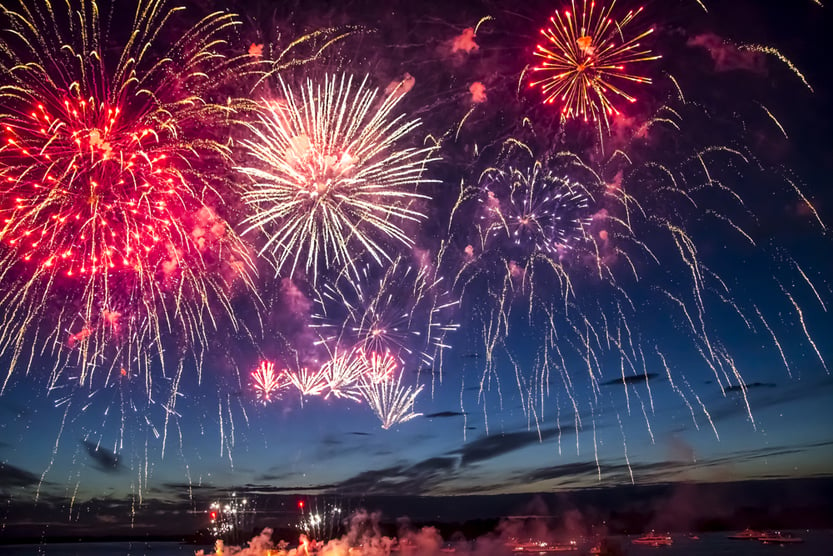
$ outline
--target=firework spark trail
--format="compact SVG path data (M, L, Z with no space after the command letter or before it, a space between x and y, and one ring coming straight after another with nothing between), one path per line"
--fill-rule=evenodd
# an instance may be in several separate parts
M705 404L701 400L698 394L694 390L690 388L692 393L696 400L700 405L702 410L708 421L717 440L719 441L720 437L716 427L708 410ZM753 425L754 427L754 420ZM653 435L652 438L653 441Z
M164 346L167 337L178 336L187 350L200 350L221 316L232 316L230 296L240 282L254 297L253 265L244 246L212 206L223 206L216 173L230 154L226 144L203 130L224 127L239 101L217 104L207 99L232 75L239 78L252 69L244 59L223 56L224 35L238 24L232 14L209 14L169 46L157 39L179 10L157 2L139 1L132 24L133 33L116 58L108 56L110 40L94 0L75 0L55 9L23 3L20 12L4 11L6 41L0 55L0 123L4 140L0 150L0 303L6 316L0 334L0 355L9 355L11 360L1 391L19 366L31 367L38 356L49 355L55 362L49 380L51 389L64 379L63 368L78 367L77 386L96 390L95 376L107 386L121 370L140 378L149 399L158 382L150 368L155 360L165 367ZM70 22L67 29L55 22Z
M697 422L694 410L691 404L682 391L675 383L672 374L665 357L659 350L658 347L654 346L655 352L659 358L673 391L678 394L688 408L691 415L692 421L696 429L699 431L700 429L698 422Z
M799 78L809 91L814 92L813 88L807 81L805 77L799 69L785 56L777 49L769 46L754 44L740 45L738 49L766 54L774 56L782 62Z
M640 46L640 41L652 33L653 28L626 39L622 36L625 28L642 10L630 11L620 19L614 17L615 0L607 8L601 7L597 12L595 1L582 0L582 8L577 11L575 0L571 0L571 10L557 11L550 19L551 26L540 31L548 42L547 46L538 45L534 54L544 59L541 64L532 70L547 75L541 79L530 82L530 87L541 86L546 103L560 102L563 116L567 118L581 117L586 121L603 120L606 126L610 126L609 117L620 113L613 103L616 97L635 103L636 98L620 88L619 83L650 84L651 78L624 72L625 65L656 60L661 56L652 55L650 50Z
M799 318L800 323L804 332L805 336L812 347L822 366L827 374L831 374L824 359L818 347L810 334L805 321L803 311L790 293L786 289L783 285L779 283L779 286L793 306Z
M594 456L594 460L596 465L597 473L597 480L601 482L601 470L598 451L598 444L596 430L596 424L595 415L591 415L591 419L593 436ZM578 439L577 441L577 455L578 453ZM578 437L578 434L575 435Z
M767 115L776 125L783 135L785 139L789 139L788 135L782 125L772 113L764 104L758 103L761 108Z
M786 370L789 377L792 378L792 373L787 359L780 342L772 329L761 313L757 306L753 306L760 319L769 333L772 338L774 344L777 348L784 364Z
M625 462L629 473L631 484L635 484L635 480L628 453L627 440L621 418L618 412L616 412L616 416L619 427L621 438L622 436L623 453Z
M655 444L655 440L651 424L646 408L645 404L641 396L636 388L634 388L634 392L639 400L641 408L646 425L647 430L651 439L651 444ZM646 378L646 384L649 382Z
M357 274L357 253L363 251L378 264L391 259L386 242L412 247L414 241L398 222L418 222L425 217L413 204L429 198L413 191L414 187L430 182L422 174L436 148L400 147L420 124L419 120L406 120L404 115L394 116L395 110L407 91L402 82L378 102L379 91L369 86L366 77L356 86L352 76L325 76L322 82L307 81L297 94L279 77L281 100L265 101L256 122L247 125L252 137L241 142L251 161L250 166L240 166L236 169L250 180L243 197L253 212L244 222L244 233L259 230L267 237L260 253L271 252L277 272L303 270L316 282L320 265L348 266Z
M806 197L803 193L793 181L785 177L784 179L792 188L810 210L823 230L827 232L827 227L822 220L815 207Z
M790 261L811 289L813 292L819 304L822 308L824 312L828 312L825 304L815 285L813 283L809 278L800 265L791 257L788 257Z
M719 359L716 361L722 366L721 361L728 366L740 389L741 393L747 412L748 417L753 429L757 430L757 426L754 418L748 396L748 388L744 379L736 365L734 360L724 348L720 347L718 353ZM693 390L686 380L689 390L693 392ZM705 405L703 409L705 413ZM712 421L709 416L710 423ZM715 434L718 434L715 429Z

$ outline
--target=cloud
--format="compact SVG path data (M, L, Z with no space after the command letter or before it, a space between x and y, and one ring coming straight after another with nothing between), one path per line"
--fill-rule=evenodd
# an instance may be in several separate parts
M461 454L461 465L466 466L491 459L523 448L527 446L540 443L559 434L558 427L549 429L543 429L539 432L534 430L513 432L497 435L484 436L467 444L462 449L452 453ZM565 433L575 432L575 429L561 427L560 432Z
M789 403L797 402L802 403L814 398L827 397L833 392L833 380L829 377L825 377L820 380L810 380L773 387L766 386L771 383L751 383L749 385L758 384L749 395L755 401L752 405L754 413L759 413L769 408ZM734 403L735 396L724 398L720 390L716 390L718 404L710 410L711 419L715 422L740 417L747 418L747 411L745 406ZM733 386L723 389L728 392L735 393L740 391L739 387ZM706 384L713 384L711 380Z
M529 482L534 482L559 478L584 476L598 473L598 468L595 461L587 461L585 462L579 462L557 465L533 470L524 474L521 480Z
M87 440L81 440L82 444L93 461L95 468L106 473L117 473L123 471L124 467L121 464L121 460L119 455L96 444Z
M396 465L381 469L364 471L344 481L337 486L336 491L347 493L381 494L428 493L438 485L453 478L459 464L459 458L455 456L439 456L430 458L411 465Z
M775 388L777 385L774 383L770 383L755 382L742 385L735 385L729 386L724 388L724 392L740 392L746 390L757 388Z
M645 374L630 375L623 377L619 377L600 383L603 386L629 384L637 384L649 381L660 376L656 373L647 373Z
M238 494L246 494L250 495L255 494L282 493L307 492L321 492L338 487L338 484L326 484L299 486L279 486L250 484L246 484L240 487L233 487ZM224 489L223 492L226 492L230 489Z
M36 485L40 482L40 478L36 475L23 469L4 463L0 463L0 489L7 489L17 487L24 487Z
M746 50L741 50L736 46L717 35L712 33L705 33L691 38L687 41L687 45L706 49L713 59L716 71L745 70L763 74L765 70L765 60L762 53Z
M424 418L430 419L437 418L446 418L461 417L466 415L466 412L448 411L440 411L442 412L437 412L424 415Z

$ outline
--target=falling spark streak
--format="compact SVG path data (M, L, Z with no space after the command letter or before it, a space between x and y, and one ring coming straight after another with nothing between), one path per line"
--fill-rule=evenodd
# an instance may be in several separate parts
M794 259L790 258L790 260L801 275L804 279L813 292L820 305L825 312L827 312L827 308L815 286L800 266Z
M667 377L672 388L680 397L688 408L690 412L694 426L699 432L700 428L697 422L694 410L692 406L680 388L674 383L673 377L664 355L659 350L655 345L655 352L658 356L666 373Z
M758 104L762 109L776 125L784 136L787 140L789 137L785 130L781 124L766 106L760 103Z
M599 459L598 450L598 446L596 432L596 427L595 416L592 416L591 419L593 434L594 458L596 464L597 472L597 480L601 482L601 469ZM578 439L577 441L577 455L578 453ZM578 433L576 436L578 437Z
M425 166L434 159L435 147L415 148L400 146L420 124L419 120L406 121L403 115L395 116L395 110L407 91L404 80L378 102L379 90L369 87L367 76L356 86L352 76L325 76L322 82L307 80L297 93L279 77L280 100L264 101L256 122L247 125L252 138L240 141L251 160L251 165L236 168L250 180L242 199L254 212L244 220L244 234L259 229L267 239L260 253L271 252L277 272L305 270L316 283L320 264L339 267L348 266L357 274L357 250L364 251L378 264L391 258L385 242L413 246L413 238L398 222L420 222L425 216L412 205L429 197L413 191L413 187L432 182L422 176Z
M716 212L708 209L705 213L724 222L730 226L734 229L740 234L753 246L757 245L756 244L752 237L739 226L735 222L725 215Z
M720 439L718 432L709 412L705 404L701 400L697 393L692 390L692 393L699 404L709 423L718 442ZM750 417L751 419L751 412ZM754 419L753 424L754 426Z
M647 413L646 408L641 396L639 395L638 390L634 387L634 392L639 400L641 408L648 432L651 439L651 444L655 444L655 440L651 425L650 420ZM646 378L646 384L648 382Z
M805 336L815 352L825 371L829 376L830 372L824 359L820 351L811 336L807 328L803 312L798 304L790 293L779 282L779 286L789 300L792 304L799 318L799 321L805 334Z
M225 449L225 438L223 422L222 402L218 399L218 415L219 425L220 447L220 456L222 459Z
M786 357L782 347L779 341L774 332L759 310L757 306L753 306L760 319L770 334L773 340L774 345L776 346L779 352L789 377L792 378L792 373Z
M809 91L814 92L813 87L809 84L804 76L798 68L778 50L772 47L756 44L748 44L739 46L739 50L744 50L772 55L788 66L791 71L799 78Z
M494 21L495 19L494 17L490 16L483 16L477 23L474 28L474 35L476 35L481 25L482 24L488 21Z
M627 444L627 440L625 434L624 428L622 424L621 418L618 412L616 412L616 415L622 439L623 449L625 462L628 469L631 482L632 486L635 482L632 468L629 459Z
M464 399L465 385L465 377L461 378L460 397L460 410L463 416L463 425L462 436L464 444L467 440L468 416L468 413L465 409ZM559 445L559 451L560 449L560 443ZM560 429L559 434L560 436Z
M810 210L813 214L821 227L825 232L827 228L821 219L813 204L806 198L801 190L797 186L793 181L785 177L785 181L787 181L796 193Z
M748 417L754 429L757 430L757 426L754 419L748 397L748 388L740 372L737 368L734 361L725 350L721 350L721 357L731 370L737 382L737 385L740 387L743 400L746 407ZM689 389L691 390L690 384Z

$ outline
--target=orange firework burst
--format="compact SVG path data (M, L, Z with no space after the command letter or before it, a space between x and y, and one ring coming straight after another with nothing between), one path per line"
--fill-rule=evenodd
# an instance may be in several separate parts
M631 10L621 19L614 19L615 0L607 7L597 9L594 1L583 0L580 12L576 9L576 0L571 0L571 10L557 11L550 19L551 27L540 30L549 43L545 46L538 44L534 54L544 59L541 65L532 69L543 76L529 84L533 87L540 85L547 103L561 103L564 118L580 118L593 121L619 113L614 103L617 97L633 103L637 99L620 87L627 83L646 84L651 82L650 78L627 72L627 64L654 60L661 58L640 45L640 41L654 31L649 29L629 38L626 34L626 28L643 9Z

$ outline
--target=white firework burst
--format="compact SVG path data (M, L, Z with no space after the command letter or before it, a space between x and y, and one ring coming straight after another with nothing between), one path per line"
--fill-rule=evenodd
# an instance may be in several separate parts
M369 85L367 76L356 85L352 76L325 76L322 81L309 80L296 92L279 78L280 100L264 103L256 122L248 125L252 135L241 143L250 158L250 164L236 169L249 179L243 198L253 212L244 222L244 234L258 229L267 237L260 253L271 253L277 272L304 269L315 283L320 265L353 267L364 252L378 263L391 259L389 244L413 245L412 237L401 227L406 222L417 222L425 217L416 204L429 197L416 191L417 187L429 181L423 177L425 167L431 160L435 147L416 148L402 145L420 124L418 119L408 120L404 114L395 115L394 110L408 90L404 81L384 95Z

